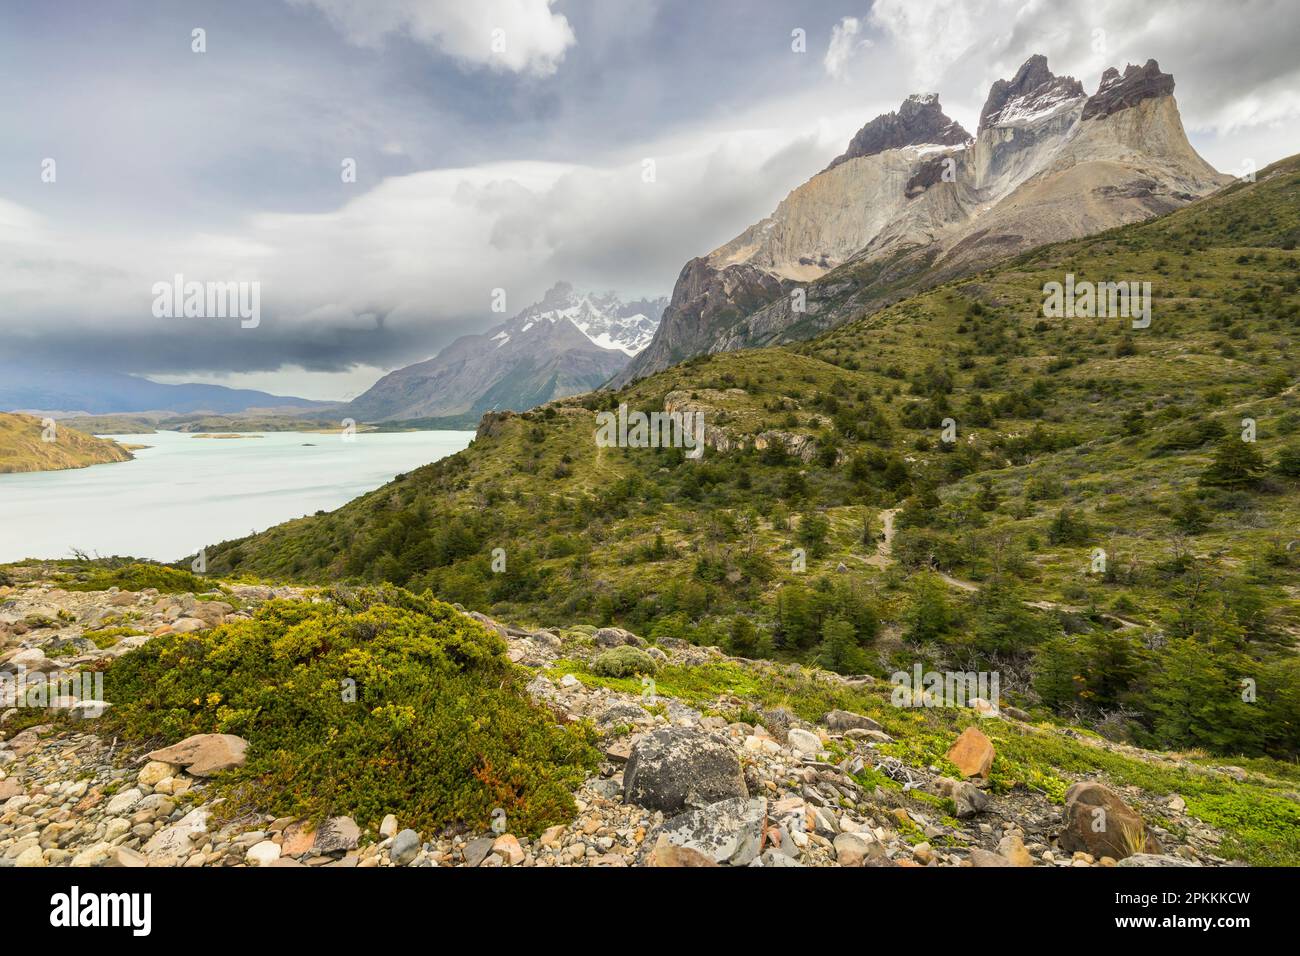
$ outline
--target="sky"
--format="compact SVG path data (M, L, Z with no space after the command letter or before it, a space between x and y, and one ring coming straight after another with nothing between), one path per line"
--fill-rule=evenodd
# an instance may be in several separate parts
M0 8L0 362L109 368L171 382L204 381L322 399L353 398L386 370L428 358L459 335L487 330L505 319L490 308L502 289L511 316L560 279L630 297L668 295L682 266L738 234L836 156L859 127L914 92L938 92L947 113L973 133L989 86L1036 52L1093 91L1104 68L1154 58L1177 79L1175 94L1192 145L1217 168L1231 173L1300 152L1300 4L1292 0L945 0L90 0L7 0ZM259 321L158 314L158 287L184 281L258 284Z

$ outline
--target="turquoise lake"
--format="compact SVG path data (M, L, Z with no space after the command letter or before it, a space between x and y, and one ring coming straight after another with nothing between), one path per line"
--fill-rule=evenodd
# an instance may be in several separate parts
M123 555L171 562L218 542L243 536L316 511L334 509L403 473L463 450L475 436L471 431L429 431L404 433L359 433L347 439L338 434L271 432L231 439L198 437L180 432L110 436L123 444L151 446L133 452L136 460L62 471L0 475L0 562L37 558L70 558L74 548L93 556Z

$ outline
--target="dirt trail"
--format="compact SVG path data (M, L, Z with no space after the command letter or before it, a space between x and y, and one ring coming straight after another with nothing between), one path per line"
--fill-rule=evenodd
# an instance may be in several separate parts
M877 543L877 554L865 559L865 564L884 570L892 563L892 545L894 537L894 519L900 508L881 510L880 515L882 527L882 538Z

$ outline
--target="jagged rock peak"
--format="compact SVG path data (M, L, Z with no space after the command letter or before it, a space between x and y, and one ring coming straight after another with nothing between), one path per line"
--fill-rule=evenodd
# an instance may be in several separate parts
M1136 105L1143 100L1172 94L1175 85L1173 76L1161 71L1156 60L1150 59L1141 67L1129 64L1122 75L1112 66L1103 73L1098 90L1085 104L1082 119L1107 116Z
M979 130L1000 124L1007 124L1049 113L1065 103L1086 96L1081 82L1070 76L1057 76L1049 69L1046 57L1037 53L1025 61L1011 80L998 80L993 84L981 114Z
M880 115L868 123L853 137L846 152L833 161L827 169L831 169L851 159L873 155L887 150L916 145L962 145L972 138L959 124L944 113L937 94L912 94L903 102L898 111Z

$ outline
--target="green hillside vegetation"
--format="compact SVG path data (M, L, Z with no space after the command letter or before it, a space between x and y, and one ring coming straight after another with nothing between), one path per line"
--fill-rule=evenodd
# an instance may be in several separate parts
M1090 723L1107 736L1153 746L1295 759L1300 752L1300 589L1300 409L1294 341L1300 326L1300 163L1292 159L1168 217L1041 249L974 277L940 287L796 346L700 357L613 393L595 393L487 421L467 451L410 473L330 514L303 519L207 550L212 572L308 582L389 582L518 622L619 624L652 638L670 636L726 647L739 656L806 661L844 672L883 674L913 667L998 671L1007 700ZM597 448L593 438L600 409L661 410L669 393L706 407L706 425L749 447L686 460L681 449ZM1134 330L1127 318L1044 319L1042 286L1071 273L1080 281L1150 281L1153 297L1151 327ZM759 450L752 439L763 432L784 433ZM955 421L957 441L943 442L943 421ZM494 572L494 548L504 551L505 572ZM807 462L786 448L808 447ZM1241 440L1251 419L1256 441Z
M42 419L22 414L0 413L0 473L31 472L81 468L96 464L131 460L132 456L128 450L115 442L91 436L59 422L50 431L43 426ZM45 441L45 435L53 435L54 441Z

